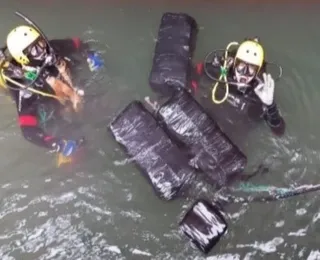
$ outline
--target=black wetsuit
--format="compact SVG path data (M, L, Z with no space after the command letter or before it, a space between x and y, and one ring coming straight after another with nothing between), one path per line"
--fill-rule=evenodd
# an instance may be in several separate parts
M60 140L60 138L49 135L45 133L44 129L40 126L38 117L39 107L44 105L47 106L48 104L55 107L60 108L60 103L56 100L52 98L39 95L34 93L29 97L21 97L22 92L18 90L16 86L7 81L7 85L9 85L9 91L14 101L15 101L18 113L18 122L23 135L26 139L34 144L48 149L52 149L54 144ZM65 39L61 40L55 40L49 41L54 50L62 57L69 57L75 53L85 51L86 47L77 39ZM47 75L56 76L58 72L56 68L54 66L46 68L44 75L40 75L35 84L34 88L45 92L53 94L53 91L49 85L45 82L45 78ZM13 67L9 66L4 72L5 75L21 83L26 84L25 79L15 73L13 69L17 64L12 63Z
M250 83L250 87L246 88L245 93L238 90L237 86L229 84L229 94L226 103L234 109L240 114L244 115L251 120L256 121L264 119L271 129L274 134L281 136L285 130L285 123L279 112L279 111L275 102L271 106L264 105L254 91L254 89L259 83L258 76L262 81L262 73L265 72L265 64L255 79ZM195 79L194 77L195 83L207 86L211 86L215 82L206 75L203 64L198 64L195 68ZM220 67L222 64L223 58L220 59L221 64L219 65L212 63L206 65L207 71L216 78L220 78ZM212 88L205 88L211 90L207 93L209 102L216 106L214 108L217 117L226 117L226 115L231 113L227 112L222 116L218 107L223 107L223 105L215 105L211 100L211 96ZM221 100L225 93L224 83L219 85L223 87L218 87L216 97ZM227 77L230 82L235 82L233 69L228 70Z

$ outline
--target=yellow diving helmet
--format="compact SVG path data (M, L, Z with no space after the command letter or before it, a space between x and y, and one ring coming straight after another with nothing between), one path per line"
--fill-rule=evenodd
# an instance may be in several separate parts
M258 41L258 39L253 39L255 40L246 40L240 44L238 48L235 56L235 60L240 60L248 64L250 64L258 67L258 71L260 70L264 62L264 56L265 56L263 47L261 45Z
M23 25L17 27L10 32L7 37L7 46L8 50L11 55L18 63L23 65L27 65L30 61L26 54L25 55L25 50L31 45L36 42L39 37L40 37L40 33L32 27L30 26Z

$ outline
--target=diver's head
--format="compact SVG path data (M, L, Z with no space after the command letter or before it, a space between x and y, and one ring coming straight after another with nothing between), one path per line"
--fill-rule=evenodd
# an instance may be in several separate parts
M263 64L264 60L264 50L257 38L252 40L246 40L240 44L237 51L234 62L234 72L237 83L240 83L239 86L247 86L255 77L260 70Z
M30 26L23 25L17 27L10 32L7 37L7 46L8 50L11 55L19 64L33 66L41 66L46 57L48 53L48 47L46 42L41 35L37 30Z

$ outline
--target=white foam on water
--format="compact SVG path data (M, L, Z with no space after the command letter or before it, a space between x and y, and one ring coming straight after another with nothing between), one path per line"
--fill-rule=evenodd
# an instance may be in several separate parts
M107 246L106 248L107 250L117 254L121 254L121 251L119 247L117 246L111 245L113 246Z
M136 221L140 220L140 221L144 219L146 217L144 217L140 214L134 211L121 211L120 214L125 217L131 218L132 220Z
M148 252L139 250L140 249L133 249L131 250L132 254L140 255L151 256L152 256L152 254Z
M240 248L245 248L249 247L252 248L257 249L265 253L272 253L277 251L277 246L281 245L284 241L285 240L281 237L276 237L269 241L264 243L260 243L256 242L253 244L240 244L235 247Z
M206 260L240 260L241 258L239 254L221 254L219 255L211 256L206 258Z
M306 234L306 232L308 228L308 226L302 229L297 230L299 231L293 232L291 232L287 235L290 236L305 236Z
M126 159L120 160L116 160L112 163L114 163L114 165L119 166L123 166L128 164L132 162L133 160L134 159L127 158Z
M279 220L281 221L275 222L275 227L280 228L278 227L283 227L285 223L285 221L283 220Z
M247 209L246 207L242 207L238 212L231 214L229 213L227 214L229 219L237 220L238 219L243 215L246 213Z
M83 201L80 201L76 202L74 206L77 207L84 207L89 210L96 213L103 215L112 216L113 214L112 212L106 209L103 209L88 203L87 202L82 200Z
M243 259L244 260L255 260L256 258L257 251L255 251L247 253Z
M307 259L305 260L320 260L320 251L316 250L315 251L311 251Z
M12 185L9 183L7 183L3 185L0 187L4 189L7 188L8 188Z
M307 212L307 210L303 208L299 209L296 210L296 215L300 216L306 214Z
M312 222L314 223L317 222L320 218L320 213L319 212L317 213L313 216Z

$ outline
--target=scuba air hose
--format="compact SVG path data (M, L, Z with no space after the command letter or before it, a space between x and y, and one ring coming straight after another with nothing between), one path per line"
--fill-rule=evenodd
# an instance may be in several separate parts
M220 76L218 80L213 87L212 94L212 101L216 104L220 104L224 102L227 98L229 94L229 84L227 78L227 71L228 73L227 63L229 50L232 46L236 46L240 44L237 42L232 42L228 44L224 55L224 62L220 69ZM220 100L217 100L216 97L216 92L218 87L221 80L224 80L225 86L225 93L224 97Z
M229 85L234 85L238 86L239 84L238 82L232 81L228 81L227 77L228 71L228 57L230 48L234 46L238 46L240 44L237 42L231 42L227 45L226 49L220 50L214 50L208 53L205 58L204 61L204 71L207 76L211 79L214 80L215 84L214 85L212 84L213 89L212 90L212 101L216 104L220 104L226 101L228 97L229 93ZM219 78L213 75L208 71L207 64L212 64L212 62L209 62L209 58L212 54L216 56L219 51L223 51L224 53L224 59L223 64L220 68L220 74ZM225 93L224 97L220 100L216 98L216 93L220 83L225 85ZM283 71L281 66L273 62L265 62L266 65L273 65L279 68L279 72L278 76L274 80L277 81L282 77L282 71ZM249 84L245 84L241 83L241 86L249 86Z
M37 94L48 97L54 98L61 102L63 101L57 96L52 94L51 94L38 90L35 89L29 85L25 85L11 78L4 75L4 70L7 65L6 63L7 63L5 59L2 59L0 63L0 81L4 84L6 88L11 89L16 91L20 91L20 89L24 89L34 93ZM8 83L7 85L7 81L11 83L16 86L16 88L11 86Z

